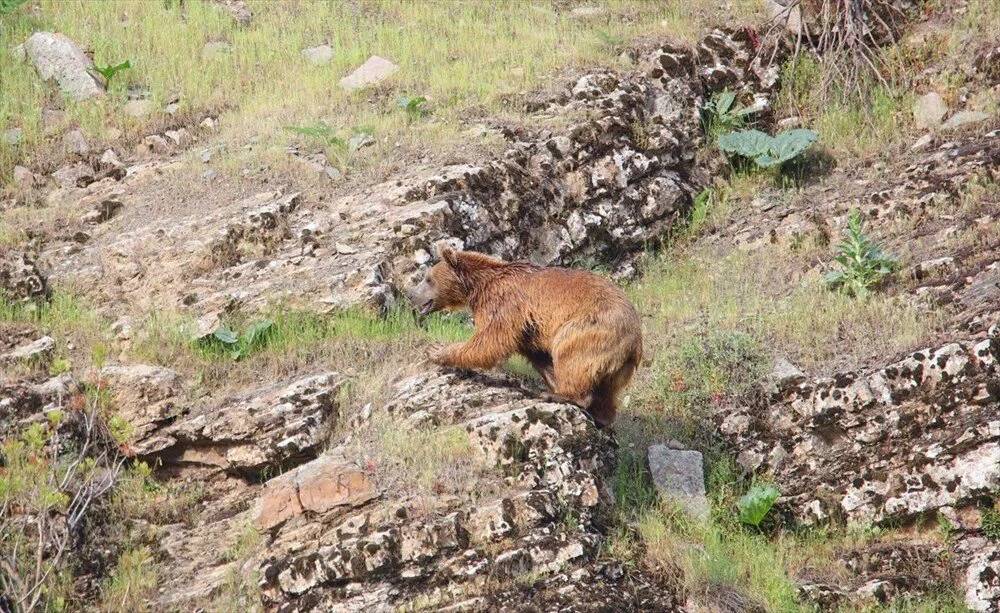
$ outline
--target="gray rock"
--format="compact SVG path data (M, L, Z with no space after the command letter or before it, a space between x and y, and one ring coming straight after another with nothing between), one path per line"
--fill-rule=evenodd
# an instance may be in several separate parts
M205 130L214 131L218 128L218 121L214 118L210 117L206 117L199 123L199 127Z
M170 115L175 115L179 111L180 107L179 103L173 101L164 107L164 112Z
M764 0L765 8L773 21L783 23L787 30L794 34L798 34L802 27L802 18L799 3L788 0Z
M30 188L34 186L35 182L35 176L28 168L19 165L14 167L13 172L13 181L14 185L24 188Z
M700 519L707 518L709 510L704 481L704 474L702 454L696 451L672 449L663 444L657 444L649 447L647 455L651 476L658 493L662 498L675 503L693 517Z
M202 47L201 58L203 60L211 60L228 53L232 47L228 42L222 41L209 41Z
M131 100L123 106L123 112L128 115L134 118L141 118L147 116L153 112L154 108L154 104L152 100L146 99L138 99L136 100Z
M967 110L958 112L951 117L941 126L942 130L951 130L979 123L989 119L990 115L984 112Z
M44 336L25 345L20 346L0 357L0 363L14 363L40 361L48 359L55 349L55 343L54 339L48 336Z
M75 129L66 133L63 138L63 145L64 149L67 153L74 154L81 156L87 155L90 151L90 146L81 130Z
M20 144L23 139L23 131L19 128L11 128L4 131L1 135L3 143L12 146Z
M805 379L805 373L789 361L782 357L778 357L775 361L771 372L768 377L768 382L772 392L777 392L789 386Z
M53 173L52 177L60 187L66 188L77 187L83 187L94 181L94 169L86 163L80 162L68 165L62 167Z
M329 63L333 57L333 48L329 45L326 44L304 49L301 52L302 56L311 64L316 65L324 65Z
M46 81L55 80L63 92L76 100L83 100L105 94L101 84L88 70L94 64L72 40L60 33L36 32L24 44L25 52L41 78Z
M358 90L368 86L380 83L397 72L399 67L390 61L378 56L372 56L348 75L341 79L339 83L342 88L350 92Z
M98 161L98 169L106 172L118 170L123 170L125 167L116 153L113 149L107 149L101 156Z
M924 151L930 148L934 141L934 134L928 133L917 139L910 148L914 152Z
M948 106L938 92L931 92L922 96L914 103L913 110L914 120L917 127L921 129L933 128L938 126L948 111Z
M575 8L570 11L570 16L577 19L586 20L602 17L608 15L608 10L606 7L598 6L581 6Z
M48 298L49 293L47 277L41 273L35 262L26 254L17 250L0 248L0 289L10 300L19 301Z

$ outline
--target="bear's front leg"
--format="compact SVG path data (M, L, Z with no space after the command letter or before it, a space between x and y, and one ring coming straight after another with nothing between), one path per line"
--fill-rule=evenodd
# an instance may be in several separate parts
M433 351L429 357L431 361L439 365L462 369L475 370L487 370L493 368L508 357L514 352L516 344L512 334L507 333L502 326L492 325L487 325L475 332L470 340L464 343L454 343Z

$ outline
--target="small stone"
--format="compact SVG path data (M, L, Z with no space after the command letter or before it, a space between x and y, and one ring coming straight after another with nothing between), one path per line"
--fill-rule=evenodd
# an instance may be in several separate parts
M53 338L48 336L44 336L36 340L16 348L10 352L0 357L0 362L12 363L38 361L46 359L53 353L55 346L55 342Z
M209 41L202 47L201 58L203 60L210 60L215 59L222 55L226 54L231 50L231 45L224 41Z
M181 147L187 147L193 142L193 138L189 132L183 128L175 130L167 130L164 134L167 140L171 142L174 146Z
M122 110L127 115L134 118L142 118L152 113L154 109L153 101L148 99L139 99L137 100L131 100L124 105Z
M214 118L210 117L206 117L199 123L199 127L205 130L214 131L217 129L218 121Z
M179 111L180 107L179 103L173 102L164 107L164 112L170 115L175 115Z
M302 56L311 64L316 65L324 65L329 63L333 57L333 48L329 45L326 44L304 49L301 52Z
M776 393L805 379L805 374L799 368L783 357L778 357L775 361L771 372L768 379L772 393Z
M649 447L647 455L650 471L654 485L660 496L675 503L693 517L703 519L707 517L709 509L705 491L702 453L691 450L674 450L660 443Z
M423 249L419 249L414 252L413 260L416 265L421 266L431 261L432 257L430 253Z
M378 56L372 56L351 73L340 80L339 84L345 90L351 92L361 89L370 85L378 84L391 76L398 71L399 67L390 61Z
M933 128L940 125L941 121L948 111L948 106L938 92L931 92L919 98L914 105L913 110L914 120L917 127L921 129L926 129Z
M990 115L984 112L978 111L960 111L951 117L941 126L942 130L951 130L979 123L989 119Z
M13 181L14 185L25 188L30 188L34 186L35 182L35 176L28 168L19 165L14 167L13 172Z
M355 254L359 251L357 249L348 245L338 242L335 247L338 254L345 255L350 255Z
M23 139L23 131L19 128L6 129L2 134L2 142L8 145L15 146L21 143Z
M801 127L802 123L801 117L795 116L784 118L778 121L778 126L783 129L789 129Z
M95 224L106 222L115 216L119 212L123 205L118 199L105 199L93 209L83 216L81 219L84 223Z
M106 171L120 170L125 168L124 164L122 163L117 154L113 149L108 149L100 156L98 163L99 170Z
M66 115L64 111L52 109L44 109L41 115L43 132L47 135L52 135L61 131L66 121Z
M933 143L934 139L933 134L927 133L915 141L913 145L910 147L911 151L918 152L928 150Z
M428 411L424 410L418 410L407 417L405 421L408 428L418 429L432 427L438 424L437 417Z
M94 171L92 167L82 162L64 166L53 173L52 176L58 185L65 188L74 187L84 187L94 181Z
M574 8L570 12L570 16L574 18L583 20L596 18L604 16L608 14L608 9L600 6L583 6Z
M63 138L63 144L64 150L68 153L75 154L81 156L87 155L90 151L90 147L82 131L77 128L66 133Z

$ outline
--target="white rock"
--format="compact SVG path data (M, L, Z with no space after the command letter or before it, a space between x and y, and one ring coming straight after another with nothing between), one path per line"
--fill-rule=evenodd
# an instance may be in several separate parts
M913 109L914 120L917 127L921 129L926 129L935 127L940 125L941 121L948 111L948 106L938 92L931 92L920 97L915 103Z
M0 362L14 363L19 362L43 359L51 354L55 347L55 342L53 338L48 336L44 336L36 340L16 348L3 356Z
M941 126L943 130L950 130L982 122L988 119L990 115L984 112L978 111L961 111L956 113L951 117Z
M316 65L322 65L327 64L333 59L333 48L329 45L326 44L304 49L301 52L302 56L311 64Z
M76 100L83 100L104 94L104 88L88 70L92 66L92 62L72 40L60 33L36 32L24 44L25 52L44 81L55 80L63 92Z
M135 118L142 118L152 113L154 109L154 105L152 101L147 99L140 99L136 100L131 100L123 106L123 112L128 115Z
M78 129L75 129L66 133L63 138L63 147L66 152L82 156L90 153L90 147L82 131Z
M398 71L399 67L395 64L388 60L378 56L372 56L350 74L340 80L339 84L344 89L348 91L355 91L363 88L367 86L379 83L388 78Z
M202 47L201 58L203 60L211 60L229 52L231 48L230 44L224 41L209 41Z
M23 131L19 128L6 129L2 134L2 142L8 145L19 145L23 139Z
M933 144L934 138L933 134L927 133L915 141L911 147L911 151L923 151L929 148Z

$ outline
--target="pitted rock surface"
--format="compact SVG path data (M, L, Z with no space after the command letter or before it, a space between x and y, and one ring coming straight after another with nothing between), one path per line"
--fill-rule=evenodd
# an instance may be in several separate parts
M0 291L8 300L19 301L48 298L50 292L47 278L40 270L34 259L24 252L9 248L0 248Z
M370 491L365 474L347 460L328 455L265 484L256 516L267 517L268 491L280 492L312 465L337 476L327 488L326 503L261 522L270 528L270 546L261 567L268 604L278 610L388 611L418 603L440 607L474 605L477 610L501 610L510 602L493 592L492 583L500 577L539 576L538 586L521 597L554 611L557 603L589 602L581 610L594 610L620 597L628 608L644 603L674 604L677 587L641 578L641 573L621 570L601 579L600 566L592 566L601 541L597 520L608 500L603 492L613 456L608 438L576 407L539 401L509 380L434 371L402 381L385 409L397 416L423 411L431 412L442 425L460 424L467 432L478 459L507 473L505 494L493 501L461 498L425 517L412 501ZM625 586L635 583L648 586L642 597L632 595ZM563 513L573 513L577 527L569 530L561 520ZM594 583L607 588L594 602Z
M101 180L81 188L75 179L49 200L73 202L82 216L103 200L114 199L123 205L121 213L99 225L86 225L87 241L51 244L44 255L56 281L74 281L103 305L153 305L185 311L199 318L237 308L256 309L280 299L316 310L367 302L385 307L422 271L434 243L444 240L511 259L531 259L540 264L604 263L620 275L632 275L637 254L660 241L691 204L693 194L710 180L710 170L693 155L702 138L698 107L709 89L733 86L764 94L775 85L776 71L763 68L754 42L747 34L715 31L693 51L668 45L643 52L631 74L600 71L584 74L536 107L538 115L573 117L566 129L509 132L510 148L496 160L417 169L390 182L324 203L281 191L254 194L241 201L218 201L208 184L168 218L150 210L146 200L129 194L161 193L157 186L181 165L169 160L154 160L129 168L122 181ZM163 153L173 149L165 137L160 137Z

